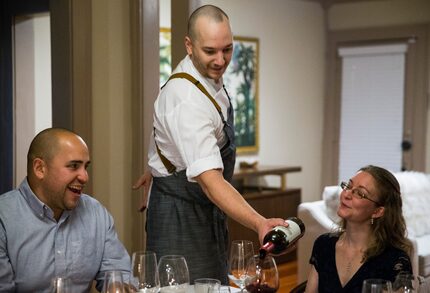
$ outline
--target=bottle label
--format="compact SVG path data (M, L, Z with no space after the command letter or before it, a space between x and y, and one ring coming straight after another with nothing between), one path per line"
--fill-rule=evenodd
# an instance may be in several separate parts
M287 227L281 226L277 226L273 229L276 230L280 230L286 234L289 241L292 242L296 240L301 234L302 233L299 225L293 221L288 220L285 222L288 222L289 226Z

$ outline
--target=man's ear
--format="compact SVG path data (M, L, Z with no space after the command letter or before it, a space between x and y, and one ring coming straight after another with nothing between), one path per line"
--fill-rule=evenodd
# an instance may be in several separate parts
M35 176L39 179L43 179L45 175L46 171L46 165L44 161L40 158L37 158L33 160L33 171Z
M383 207L378 207L373 213L372 218L379 218L383 216L385 211L385 208Z
M186 36L185 39L185 44L186 50L188 55L191 56L192 54L192 47L193 45L191 40L190 37Z

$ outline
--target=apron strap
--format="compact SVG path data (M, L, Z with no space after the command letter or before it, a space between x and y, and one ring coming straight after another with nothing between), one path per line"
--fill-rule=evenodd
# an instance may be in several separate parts
M201 83L191 75L187 73L183 72L172 74L166 82L161 88L162 88L166 85L169 80L176 78L184 78L188 80L196 86L202 93L206 95L213 104L217 110L224 124L225 120L220 106ZM176 168L161 152L155 139L155 126L154 128L154 141L156 146L157 152L163 164L167 170L170 174L176 174ZM225 86L224 89L225 91Z
M225 121L221 108L214 98L213 98L203 85L196 79L191 75L187 73L183 72L172 74L166 83L172 79L177 78L184 78L188 80L196 86L202 93L206 95L213 104L217 110L223 122ZM163 88L165 85L164 83Z

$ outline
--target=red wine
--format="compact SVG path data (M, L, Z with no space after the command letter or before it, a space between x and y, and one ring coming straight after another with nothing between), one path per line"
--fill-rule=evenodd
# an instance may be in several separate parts
M286 251L289 246L294 243L304 235L305 229L305 225L299 218L295 217L289 217L286 221L290 225L287 227L281 226L277 226L267 233L264 238L263 242L263 246L260 248L259 253L260 259L264 259L265 256L269 253L276 255L281 254Z
M277 289L270 287L266 284L262 284L257 281L258 282L254 282L246 286L246 290L251 293L274 293L278 290Z

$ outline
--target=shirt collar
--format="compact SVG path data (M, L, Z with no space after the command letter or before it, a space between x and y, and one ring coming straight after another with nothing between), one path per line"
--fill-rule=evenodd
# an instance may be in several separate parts
M193 76L197 78L200 82L203 82L209 85L216 92L220 91L223 87L223 80L222 76L217 84L214 79L209 78L205 77L202 75L200 73L194 65L189 55L186 55L184 67L189 67L191 71Z
M22 182L19 187L19 190L21 194L25 199L29 205L31 209L35 212L35 214L41 218L47 217L54 220L54 214L51 208L44 203L37 197L29 186L27 178L25 178ZM69 211L64 210L62 215L61 218L62 219L66 218L69 215L70 211Z

